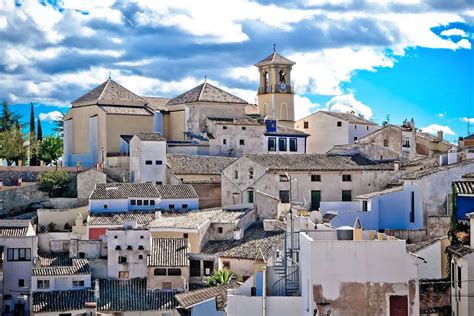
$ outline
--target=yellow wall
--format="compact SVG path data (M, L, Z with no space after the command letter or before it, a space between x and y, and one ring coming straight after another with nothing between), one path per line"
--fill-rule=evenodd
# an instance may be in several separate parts
M101 136L105 136L105 126L104 122L105 114L98 106L92 105L94 106L75 107L70 109L66 114L64 119L67 120L72 118L73 120L72 126L73 138L73 145L72 149L74 154L89 153L89 119L91 116L98 115L99 117L99 145L102 146L106 141L102 142Z
M138 131L145 132L153 132L153 116L123 115L106 115L106 129L107 145L106 149L108 153L116 153L120 151L120 135L132 135ZM102 126L99 127L102 129Z
M275 118L279 121L281 117L280 114L281 104L286 102L288 111L288 115L287 117L289 121L294 121L294 95L286 93L275 93ZM262 94L258 96L258 101L259 115L264 117L264 116L272 114L272 94ZM268 113L264 114L264 103L268 104Z
M170 140L174 140L179 141L185 140L183 132L185 132L185 114L184 107L182 111L178 111L170 112L169 119L168 128L169 128L168 132L168 136Z

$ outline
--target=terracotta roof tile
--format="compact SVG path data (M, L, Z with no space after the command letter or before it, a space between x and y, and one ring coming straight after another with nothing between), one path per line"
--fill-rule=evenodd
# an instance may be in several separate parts
M167 106L179 104L189 103L196 102L207 102L226 103L245 104L249 104L246 101L225 91L205 82L182 94L170 100L167 104Z
M188 243L187 239L181 238L153 238L152 241L152 247L149 254L148 259L147 265L151 267L177 267L188 266L189 264L187 256L188 250Z
M167 165L170 170L174 174L192 174L215 175L220 175L223 169L229 165L237 159L229 157L209 156L184 155L172 154L168 154L167 157Z
M227 290L230 289L237 288L238 286L235 282L231 282L231 283L224 285L203 288L182 293L176 294L175 297L180 306L181 307L187 309L195 305L213 298L215 298L217 302L217 306L220 311L226 305L227 301Z

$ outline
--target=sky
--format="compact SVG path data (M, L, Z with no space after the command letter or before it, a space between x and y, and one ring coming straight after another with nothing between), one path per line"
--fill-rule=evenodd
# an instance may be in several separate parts
M296 90L295 101L296 119L301 118L317 110L353 111L379 123L387 120L394 124L401 124L404 119L414 118L416 127L431 133L443 130L446 139L454 142L461 136L467 136L468 121L473 122L470 131L474 133L474 57L472 46L474 39L474 0L304 0L287 2L236 0L162 0L158 1L72 0L44 1L0 0L0 100L8 101L14 110L29 119L29 104L33 103L45 134L52 133L53 121L70 108L70 103L110 77L138 95L174 97L207 80L207 81L254 104L258 82L258 73L254 64L270 54L275 43L278 52L296 63L292 72L292 84Z

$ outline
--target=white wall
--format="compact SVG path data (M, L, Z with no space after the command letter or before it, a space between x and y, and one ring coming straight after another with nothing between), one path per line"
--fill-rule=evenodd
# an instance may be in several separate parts
M130 142L130 172L131 176L130 178L132 182L136 182L143 183L148 182L166 184L166 141L142 141L135 135ZM147 165L145 161L151 161L152 165ZM161 165L156 163L157 161L161 161Z
M262 302L262 297L253 296L228 295L227 312L227 316L254 315L263 315ZM299 315L303 315L303 306L301 301L301 297L297 296L298 297L266 297L266 315L278 316Z
M443 277L442 272L442 259L443 253L442 255L441 241L439 240L433 244L420 250L415 254L426 260L426 263L424 262L420 264L419 275L420 279L440 279Z
M91 287L91 275L62 275L58 276L32 276L32 292L44 292L61 290L65 290L82 289ZM41 289L37 287L38 283L38 280L49 280L50 287L46 289ZM73 281L80 281L84 281L84 286L80 287L73 287Z

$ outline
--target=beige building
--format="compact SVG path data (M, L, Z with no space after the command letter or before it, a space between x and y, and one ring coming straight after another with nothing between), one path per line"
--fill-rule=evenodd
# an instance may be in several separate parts
M326 153L334 147L332 146L341 145L352 144L366 135L375 131L380 128L377 124L361 117L350 113L343 113L327 111L318 111L310 115L295 122L293 127L310 135L307 140L307 153Z

